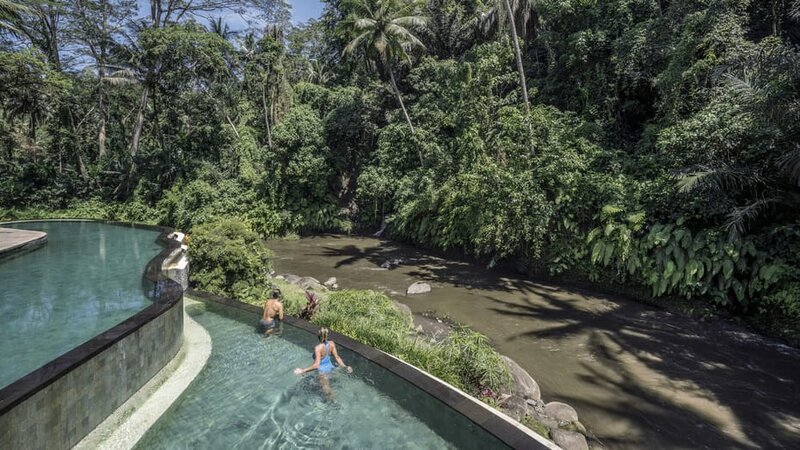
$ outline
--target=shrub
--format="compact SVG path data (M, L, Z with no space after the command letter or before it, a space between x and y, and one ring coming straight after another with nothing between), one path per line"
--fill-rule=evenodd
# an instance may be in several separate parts
M192 266L191 277L193 285L200 289L216 294L248 300L263 299L270 286L268 275L271 265L271 254L258 235L244 223L233 219L226 219L196 226L193 230L189 254Z

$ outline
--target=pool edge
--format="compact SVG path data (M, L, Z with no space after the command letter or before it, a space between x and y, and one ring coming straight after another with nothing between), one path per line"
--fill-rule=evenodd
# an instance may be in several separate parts
M503 413L492 408L472 396L436 377L387 353L359 342L347 336L331 331L331 337L340 345L358 354L410 383L454 410L511 448L547 449L552 450L561 449L556 444L528 429ZM261 308L229 298L189 288L184 293L188 296L217 303L255 314L261 314ZM319 327L305 320L286 315L285 322L312 334L316 335Z
M164 262L182 243L172 238L173 229L161 226L113 221L91 220L97 223L156 231L161 232L155 240L164 248L148 262L142 275L142 282L153 303L129 318L0 389L0 442L20 441L29 442L35 439L43 439L54 448L67 448L77 443L151 378L152 374L138 386L122 385L124 398L121 402L115 401L111 408L105 407L98 422L97 417L89 418L101 405L96 404L93 398L79 398L78 389L70 378L88 363L108 351L131 342L128 337L139 343L142 333L134 334L146 327L162 335L172 333L173 341L165 343L167 352L159 356L159 370L173 358L181 347L183 332L182 322L177 326L169 322L177 309L182 320L183 314L183 288L161 270ZM65 404L51 404L42 398L35 398L54 394L44 391L57 383L65 384L56 397ZM57 414L51 410L58 410L59 416L44 424L30 416L31 410L38 412L49 407L48 413ZM89 220L31 220L27 221L6 221L1 223L52 222L72 222ZM25 420L15 420L16 409L25 406L28 410ZM120 366L130 360L122 349L121 356L117 356L120 371L126 369ZM87 416L82 419L72 418L73 408L77 408ZM42 438L38 434L59 434L63 439L58 440ZM36 399L36 406L26 405ZM60 424L59 419L65 419L66 423ZM44 431L35 429L41 425Z

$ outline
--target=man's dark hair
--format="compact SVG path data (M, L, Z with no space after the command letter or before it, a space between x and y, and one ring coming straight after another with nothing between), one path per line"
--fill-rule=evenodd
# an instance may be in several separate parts
M276 299L280 298L281 297L281 293L280 289L276 288L274 288L271 293L271 298Z

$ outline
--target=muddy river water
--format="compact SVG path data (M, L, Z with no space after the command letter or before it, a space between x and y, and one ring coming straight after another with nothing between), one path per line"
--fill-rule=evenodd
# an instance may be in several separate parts
M272 241L268 244L276 255L276 271L324 279L335 276L341 288L382 290L418 313L433 311L486 334L500 352L513 358L539 382L544 401L563 401L575 407L582 422L596 439L593 444L613 448L800 448L800 351L722 323L708 323L658 310L633 301L572 289L568 286L534 282L516 273L488 269L473 263L441 258L414 248L389 241L349 236L316 236L293 241ZM414 281L426 281L434 288L430 294L407 297L404 290ZM381 264L391 258L403 258L405 263L393 270L380 269Z

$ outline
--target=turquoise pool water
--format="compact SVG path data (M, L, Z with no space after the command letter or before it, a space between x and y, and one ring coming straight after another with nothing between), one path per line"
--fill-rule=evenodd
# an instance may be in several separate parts
M208 331L212 339L212 352L206 367L164 416L159 419L137 444L137 449L289 449L297 448L372 449L394 448L413 449L469 448L481 449L506 448L502 443L467 419L404 380L345 349L340 353L345 362L354 368L353 375L337 369L330 380L335 395L331 400L323 393L315 373L297 377L291 371L296 367L311 365L311 352L317 338L302 330L284 324L282 335L265 338L254 332L256 316L211 303L202 303L187 307L188 313Z
M5 386L130 317L152 304L144 295L142 277L147 263L164 248L156 242L159 232L91 222L29 222L16 224L2 224L3 227L43 231L48 233L48 243L40 249L0 262L0 380L0 388Z

